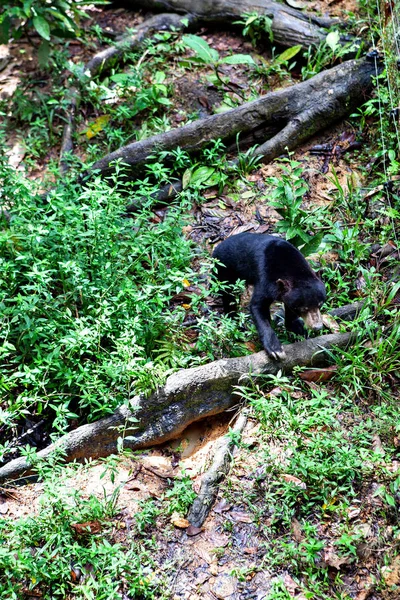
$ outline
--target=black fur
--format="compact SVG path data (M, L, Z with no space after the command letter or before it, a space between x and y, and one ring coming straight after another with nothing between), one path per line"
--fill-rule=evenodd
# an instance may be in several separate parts
M301 317L314 329L322 329L322 321L319 309L326 299L325 286L311 268L299 250L285 240L269 235L261 234L241 233L227 238L214 250L213 255L222 264L218 266L218 279L233 285L238 279L242 279L249 285L253 285L254 289L250 304L250 309L263 346L268 355L275 359L283 358L284 351L270 324L270 305L275 301L283 301L285 308L285 323L286 329L300 335L306 335ZM229 292L222 292L224 310L227 314L234 312L235 298Z

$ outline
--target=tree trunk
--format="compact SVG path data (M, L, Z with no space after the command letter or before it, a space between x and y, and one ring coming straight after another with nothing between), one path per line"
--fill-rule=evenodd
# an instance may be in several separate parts
M367 60L351 60L319 74L308 80L284 89L266 94L258 99L231 110L192 122L184 126L127 145L107 155L93 164L92 169L106 175L113 171L113 161L121 160L132 167L142 165L152 153L163 150L171 150L177 147L191 151L198 151L213 139L221 139L228 143L234 140L237 134L245 135L270 126L280 130L274 136L256 149L255 153L262 156L265 161L270 161L282 154L287 149L292 150L314 134L346 115L366 97L372 86L371 76L376 75L376 66Z

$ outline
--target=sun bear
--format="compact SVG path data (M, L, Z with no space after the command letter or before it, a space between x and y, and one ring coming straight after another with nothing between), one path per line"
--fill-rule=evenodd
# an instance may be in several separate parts
M285 357L284 350L271 326L270 305L277 300L283 302L285 309L285 326L287 330L300 335L306 336L304 325L309 329L320 330L323 326L320 308L326 299L326 291L323 283L309 265L299 250L283 239L264 234L241 233L227 238L214 249L213 256L222 264L217 264L217 273L219 281L233 284L239 279L244 280L247 285L253 285L254 289L250 303L250 310L258 331L262 345L268 355L276 361ZM222 295L224 310L227 314L234 312L235 306L235 297L230 293L223 290Z

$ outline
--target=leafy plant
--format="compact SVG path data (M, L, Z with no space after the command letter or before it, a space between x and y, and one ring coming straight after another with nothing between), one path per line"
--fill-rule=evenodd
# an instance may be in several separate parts
M302 79L305 80L320 72L329 65L350 53L356 52L358 57L362 47L359 43L351 42L343 43L341 40L340 32L336 30L332 30L327 35L325 39L316 47L310 45L305 51L303 55L307 62L302 68Z
M178 344L171 346L167 363L152 363L158 340L174 336L186 315L182 306L175 311L169 307L171 298L184 289L187 279L197 285L199 291L192 309L199 311L208 291L190 266L192 255L191 244L181 233L185 221L186 201L170 210L161 223L149 227L152 199L147 204L132 222L121 218L126 202L118 185L97 180L84 190L64 182L63 187L51 192L46 203L35 195L32 184L3 164L4 196L13 200L11 224L0 232L0 279L2 387L4 400L2 422L9 423L27 413L53 415L61 431L74 416L97 419L128 399L135 389L148 390L163 378L172 363L177 369L191 359Z
M17 600L28 595L39 596L45 600L61 599L71 594L81 600L94 597L118 600L123 592L132 597L153 598L159 582L153 575L153 563L150 551L150 544L142 545L130 539L128 547L113 540L110 519L115 516L118 489L108 498L101 500L94 496L85 499L81 493L67 485L67 480L71 475L71 469L62 469L57 461L53 461L48 469L42 464L42 471L44 475L43 490L37 515L16 519L4 518L0 521L0 537L3 542L0 546L0 597Z
M276 226L277 231L285 233L287 241L298 247L302 252L306 256L317 251L323 238L323 232L313 233L321 220L321 209L311 210L305 210L303 206L304 196L308 190L308 186L303 177L303 169L299 162L284 158L282 162L282 175L278 177L270 177L266 180L272 187L268 199L269 204L274 207L281 217Z
M190 34L182 36L182 42L188 47L194 51L196 55L194 58L189 59L189 62L203 64L211 66L213 68L214 74L212 81L215 85L222 87L229 86L229 79L222 76L219 70L219 67L224 64L237 65L244 64L254 68L256 64L251 55L245 54L234 54L221 58L216 50L210 47L208 43L202 38L198 36Z
M38 58L43 66L47 63L50 51L50 41L59 38L76 38L80 35L79 20L88 16L82 9L86 4L94 4L83 0L31 0L27 2L19 0L10 3L6 0L2 5L0 17L0 43L5 44L12 38L18 39L24 34L28 34L33 29L38 33L42 41L38 49ZM97 0L95 4L104 4L105 2Z
M154 525L157 517L160 513L160 509L156 505L155 501L151 499L140 501L138 505L138 510L135 514L136 528L140 535L145 535L149 528Z
M275 48L272 49L273 56L270 62L261 56L256 68L256 72L266 78L276 73L280 78L295 67L296 62L290 63L290 62L302 49L301 44L285 49L281 54L275 56Z
M173 487L165 493L165 499L168 501L167 506L168 515L176 512L185 516L196 495L192 486L192 482L189 476L182 472L182 476L179 478L175 478Z
M251 12L249 13L243 13L242 19L235 22L235 24L244 25L242 32L243 36L249 37L254 47L266 34L271 42L273 41L272 19L266 15L262 15L257 12Z

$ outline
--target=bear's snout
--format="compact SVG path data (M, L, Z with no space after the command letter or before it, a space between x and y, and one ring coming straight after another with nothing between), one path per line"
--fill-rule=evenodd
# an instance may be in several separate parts
M319 308L314 308L316 309L312 309L301 315L305 325L307 328L316 331L320 331L323 327L323 323L321 314Z

